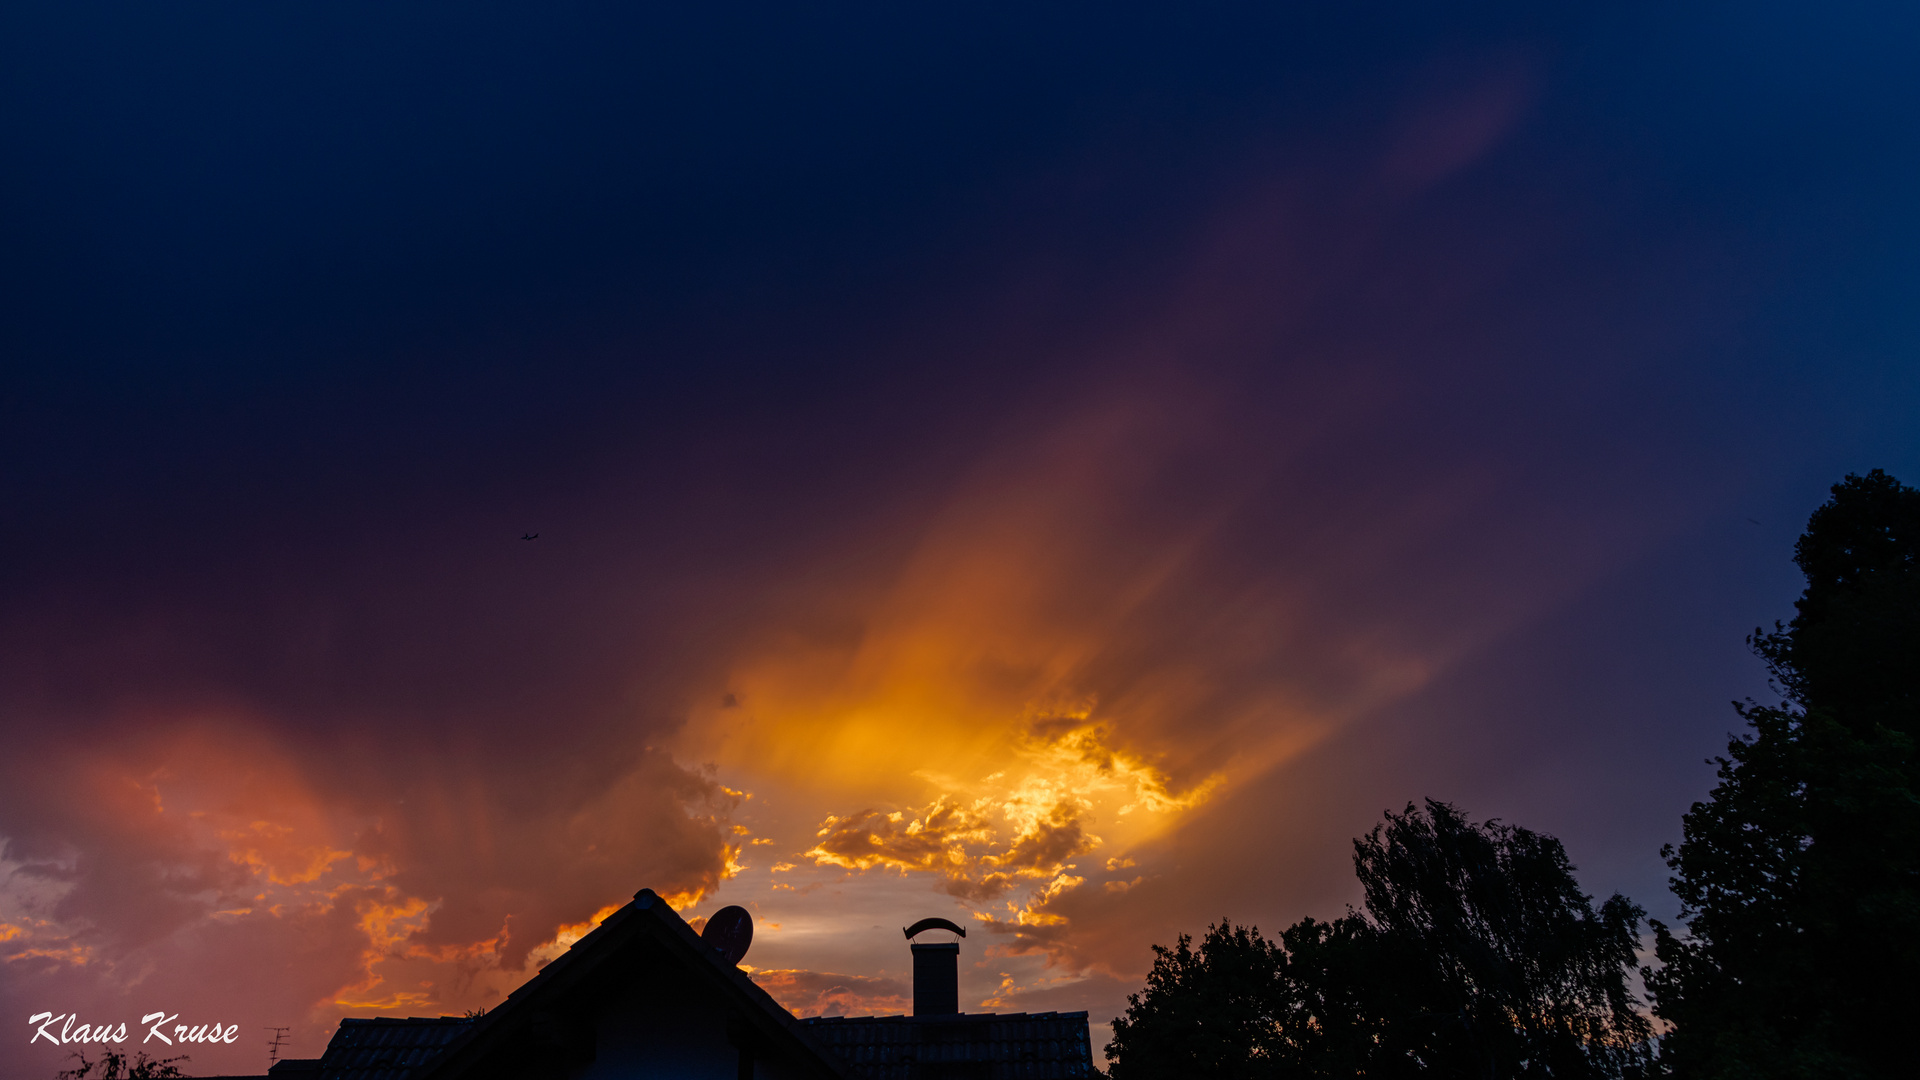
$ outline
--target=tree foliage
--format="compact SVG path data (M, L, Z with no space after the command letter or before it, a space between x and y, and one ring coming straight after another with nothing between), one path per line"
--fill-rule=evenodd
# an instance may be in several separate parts
M1673 1025L1662 1056L1683 1077L1863 1077L1899 1075L1912 1054L1901 1033L1920 1003L1912 973L1920 962L1920 770L1914 743L1920 732L1920 493L1877 470L1836 484L1794 549L1808 582L1792 621L1749 639L1785 696L1780 706L1738 705L1748 730L1731 741L1710 797L1685 815L1682 844L1666 850L1685 933L1654 923L1660 968L1647 973L1657 1015Z
M1155 959L1143 994L1132 995L1127 1013L1114 1021L1114 1045L1125 1048L1112 1068L1115 1080L1168 1076L1209 1076L1229 1080L1249 1080L1274 1075L1274 1065L1286 1048L1280 1043L1279 1016L1287 995L1283 979L1284 954L1252 927L1235 927L1225 920L1209 928L1197 950L1190 936L1182 933L1173 949L1154 945Z
M1411 970L1420 1008L1411 1020L1422 1040L1407 1051L1416 1059L1456 1074L1487 1077L1615 1075L1636 1068L1651 1032L1626 981L1635 967L1641 909L1616 893L1596 911L1573 877L1573 867L1557 838L1494 822L1476 826L1448 804L1428 801L1424 815L1411 806L1356 842L1356 861L1369 920Z
M151 1058L142 1050L132 1057L109 1049L99 1059L90 1059L82 1052L76 1051L72 1056L78 1059L79 1064L56 1074L56 1080L173 1080L186 1076L175 1063L190 1060L186 1055L162 1059Z
M1209 930L1196 951L1184 934L1174 949L1157 948L1144 993L1132 995L1109 1048L1115 1080L1195 1076L1240 1078L1325 1076L1606 1077L1634 1074L1645 1068L1650 1029L1629 989L1641 910L1617 895L1595 910L1557 839L1495 822L1475 825L1452 806L1429 800L1423 811L1410 805L1355 842L1354 862L1365 895L1365 910L1326 924L1309 918L1283 931L1278 944L1224 921Z

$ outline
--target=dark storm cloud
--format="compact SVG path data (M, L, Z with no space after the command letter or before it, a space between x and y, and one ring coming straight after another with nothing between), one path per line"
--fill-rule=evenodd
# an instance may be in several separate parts
M417 779L391 788L412 792L406 811L355 838L355 854L386 861L396 868L389 880L404 893L443 900L414 939L426 946L462 946L499 937L500 963L517 972L533 946L552 939L555 927L587 920L610 899L625 895L635 881L660 881L669 893L697 894L715 887L724 873L727 835L718 825L735 803L713 780L691 773L652 753L601 782L548 787L501 775L496 788L459 765L439 777L435 766L416 759L407 763Z

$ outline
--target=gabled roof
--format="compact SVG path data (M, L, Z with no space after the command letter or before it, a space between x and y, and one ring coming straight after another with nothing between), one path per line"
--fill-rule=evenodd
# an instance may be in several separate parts
M568 996L629 947L652 946L676 962L679 973L725 1001L745 1029L740 1033L789 1061L800 1075L825 1080L849 1080L851 1075L834 1053L815 1040L803 1025L720 953L708 947L684 920L651 889L641 889L632 902L618 910L475 1023L463 1025L434 1057L405 1075L405 1080L454 1080L530 1034L565 1040L566 1031L555 1032L555 1013L564 1013Z
M1086 1011L998 1014L956 1014L846 1018L822 1017L801 1020L820 1041L832 1048L861 1080L920 1080L932 1076L977 1077L981 1080L1062 1080L1100 1076L1093 1066Z

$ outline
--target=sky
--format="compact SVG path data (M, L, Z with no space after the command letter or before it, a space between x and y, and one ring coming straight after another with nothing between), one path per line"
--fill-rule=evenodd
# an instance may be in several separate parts
M967 1011L1089 1010L1097 1046L1161 945L1225 917L1269 931L1358 903L1350 840L1421 797L1559 836L1587 889L1674 916L1660 857L1738 720L1729 702L1770 692L1744 635L1792 612L1792 542L1832 482L1875 467L1919 477L1920 17L1902 4L203 5L0 11L0 979L0 1075L49 1076L69 1061L19 1021L41 1011L130 1026L151 1010L240 1027L235 1046L193 1047L189 1073L260 1071L271 1026L289 1028L284 1056L317 1056L341 1016L453 1014L491 1005L645 886L696 921L730 903L754 913L753 977L799 1015L906 1012L910 959L897 928L929 914L966 924L960 991Z

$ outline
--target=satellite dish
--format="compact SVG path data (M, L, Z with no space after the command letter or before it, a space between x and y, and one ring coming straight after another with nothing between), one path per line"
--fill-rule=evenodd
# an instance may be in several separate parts
M723 956L729 964L738 964L750 947L753 935L753 919L745 908L736 905L723 908L716 912L707 920L701 935L703 942Z

